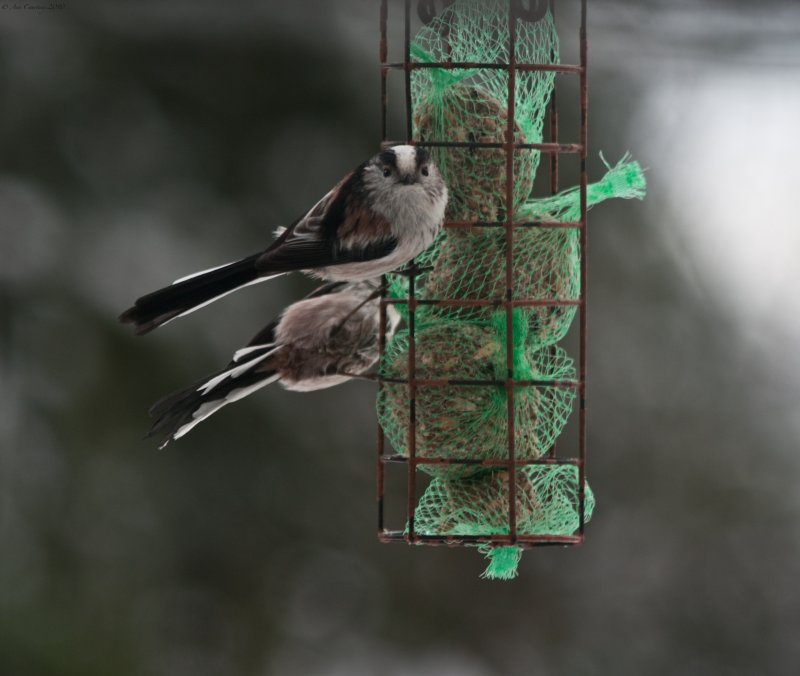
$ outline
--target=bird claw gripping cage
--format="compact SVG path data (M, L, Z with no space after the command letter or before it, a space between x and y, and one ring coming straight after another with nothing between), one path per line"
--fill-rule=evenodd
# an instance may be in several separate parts
M515 576L522 550L536 545L580 545L595 502L586 480L586 228L588 208L610 197L642 198L645 186L641 167L626 156L593 185L587 179L587 79L586 0L571 0L579 8L578 65L562 64L555 22L556 0L482 0L418 1L415 8L422 25L412 37L413 1L402 3L402 60L389 61L390 5L381 1L381 62L383 141L389 145L389 77L395 72L403 77L405 141L429 148L448 185L450 197L443 234L405 273L386 276L380 311L394 304L408 325L390 340L380 336L381 359L378 377L378 534L380 541L475 546L491 559L484 576L503 580ZM556 89L557 74L579 79L579 134L573 143L560 142ZM388 471L398 465L405 471L404 527L388 529ZM559 158L565 154L579 157L579 185L559 192ZM577 406L577 449L569 458L556 451L556 444ZM547 196L532 197L542 154L548 158L549 188ZM577 361L560 345L578 317Z

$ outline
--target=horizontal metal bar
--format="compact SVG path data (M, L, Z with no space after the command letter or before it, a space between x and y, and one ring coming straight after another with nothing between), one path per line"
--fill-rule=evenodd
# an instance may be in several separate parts
M416 457L412 462L417 465L479 465L491 468L507 468L509 464L508 459L486 459L466 458L468 459ZM552 466L580 466L581 462L579 458L566 458L543 457L535 459L515 459L514 466L533 466L537 465ZM379 461L385 464L408 464L411 459L407 456L395 454L387 456L381 456Z
M583 535L567 536L543 535L517 535L514 539L510 536L494 535L422 535L416 534L412 539L403 531L394 531L384 530L378 532L378 540L384 543L399 542L414 544L419 544L449 546L488 544L496 546L518 546L524 549L539 546L573 546L583 544Z
M460 148L476 149L485 148L504 149L511 144L515 149L532 150L536 150L546 153L571 154L582 154L584 148L579 144L541 143L524 143L480 142L448 141L414 141L412 144L423 147Z
M396 384L412 384L419 387L479 387L483 386L502 387L552 387L562 389L580 389L582 385L579 380L510 380L490 379L482 380L460 379L424 379L416 378L412 380L401 378L389 378L378 376L377 382Z
M579 299L562 300L552 299L541 299L535 300L527 299L507 301L502 299L481 300L477 299L422 299L414 298L413 305L421 305L462 308L481 307L503 307L509 304L513 307L559 307L580 306L583 302ZM405 298L382 298L380 302L385 305L407 305L411 303L411 299Z
M381 63L381 68L385 70L416 70L433 69L456 70L509 70L512 66L506 63L488 62L420 62L412 61L408 63L398 62ZM567 74L579 74L583 71L581 65L560 64L515 63L513 67L518 71L539 72L553 72Z
M580 230L583 226L582 222L535 221L534 221L518 221L513 222L513 228L530 228L553 229L573 229ZM445 222L444 227L452 229L485 228L507 228L507 222L456 221Z

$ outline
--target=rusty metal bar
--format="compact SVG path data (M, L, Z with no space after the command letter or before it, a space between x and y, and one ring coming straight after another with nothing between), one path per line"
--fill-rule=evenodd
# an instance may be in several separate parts
M407 442L409 454L407 484L407 513L408 537L413 540L415 536L414 522L416 503L416 338L415 334L416 326L416 308L415 289L416 273L413 260L409 267L408 324L409 337L408 374L409 415L408 438ZM405 73L406 85L406 125L407 141L411 143L413 132L411 74L411 69L407 68ZM406 65L410 65L411 23L411 0L405 0L404 57Z
M483 460L475 459L441 458L417 458L417 464L438 465L479 465L487 467L502 468L507 467L507 460L495 460L487 459ZM581 460L577 459L572 459L566 458L562 459L556 458L543 457L536 459L516 459L516 466L549 465L567 466L566 465L578 466ZM408 460L407 456L399 455L383 456L382 462L386 464L406 464Z
M559 144L559 122L557 98L558 82L558 78L554 76L550 105L549 103L550 125L549 143ZM560 153L553 153L549 155L550 187L551 196L557 194L559 187L559 177ZM555 439L551 448L548 452L548 457L553 458L557 458L558 448L558 439ZM548 4L554 25L557 27L556 20L555 0L549 0ZM554 47L551 53L551 60L555 61L558 56ZM555 354L556 349L554 345L550 351L551 355ZM583 224L579 222L578 227L580 228Z
M444 62L432 62L388 63L383 66L388 70L404 70L408 71L430 69L461 70L508 70L508 64L492 62L460 62L446 61ZM519 63L515 66L518 71L533 72L552 72L568 74L580 74L581 66L565 64L547 64Z
M557 100L557 77L554 79L550 105L550 143L558 144L559 140L559 122ZM550 188L551 194L555 195L558 191L559 181L559 153L554 153L550 155ZM555 25L555 0L549 0L549 8ZM554 60L556 54L551 54L551 59ZM580 73L582 69L578 67Z
M512 380L509 384L509 380L497 380L487 379L483 380L457 379L415 379L414 382L417 387L486 387L490 386L501 387L511 386L515 388L544 387L552 387L558 389L571 389L578 390L583 386L579 380ZM410 384L408 379L400 378L382 377L382 382L392 384Z
M579 154L583 151L580 144L533 143L512 143L512 146L518 149L531 150L537 150L544 153ZM483 148L492 149L490 148L503 149L507 147L509 143L491 142L472 142L450 141L419 141L415 144L424 147L463 148L472 149Z
M378 520L377 527L379 535L384 530L385 508L385 464L381 461L385 455L385 434L381 425L377 425L377 502ZM388 0L381 0L379 25L380 37L379 58L382 65L386 63L388 56ZM388 99L387 70L381 67L381 134L382 144L388 140ZM387 304L381 301L379 309L379 364L381 364L385 353L387 340L386 331ZM381 300L385 299L387 291L387 282L384 274L381 284ZM380 378L377 378L378 398L384 386Z
M383 462L385 455L385 434L382 426L378 424L377 449L378 457L377 472L378 529L378 533L384 530L385 492L385 466ZM378 364L382 363L387 341L386 332L387 305L381 301L379 311L379 320L380 324L379 337L379 359ZM385 298L387 287L386 277L383 275L381 287L381 299ZM384 386L383 379L377 378L378 394L379 399Z
M537 221L531 221L519 222L515 221L514 226L516 228L566 229L579 229L583 227L583 223L579 222ZM505 228L505 222L460 221L451 221L444 224L444 228L455 229L484 228Z
M382 141L386 141L388 137L388 70L385 66L388 56L388 0L382 0L380 10L380 38L379 57L381 65L380 71L381 83L381 135Z
M468 308L475 307L495 307L504 306L508 301L499 299L493 300L465 299L415 299L415 306L424 305L442 307ZM569 299L565 300L551 299L520 299L510 301L513 307L536 307L549 306L558 307L581 306L582 300L578 299ZM396 305L405 305L410 303L409 299L397 298L386 298L380 302Z
M426 141L418 140L413 144L423 147L462 148L473 150L481 148L492 149L503 149L508 145L504 142L456 141L440 141L430 140ZM581 150L580 144L574 143L514 143L514 147L518 149L529 150L536 150L542 153L549 154L557 153L560 154L580 154ZM398 145L400 141L387 141L383 146L388 147L394 145Z
M416 535L413 539L402 531L384 531L378 535L381 543L400 542L408 542L412 544L455 546L486 544L501 546L515 545L525 548L550 545L557 546L580 545L583 539L579 536L527 535L518 535L513 539L509 536L439 535Z
M511 3L509 10L509 49L507 105L507 122L505 151L506 155L506 299L505 307L506 321L507 379L505 384L507 401L507 416L509 492L509 530L511 545L516 541L517 533L516 492L516 436L514 373L514 338L513 315L514 276L513 271L514 236L514 169L516 116L516 72L517 24L516 4Z
M580 161L580 189L581 219L585 226L580 231L581 266L580 297L583 302L580 307L580 339L579 378L582 384L579 407L579 458L580 458L578 487L579 493L579 536L583 538L585 522L585 473L587 434L586 381L587 369L587 227L588 211L587 190L588 183L587 172L588 126L588 76L587 15L587 0L581 0L580 49L581 72L580 77L580 131L582 151Z
M412 65L410 52L411 38L411 5L410 0L406 0L405 4L404 29L404 58L403 67L405 71L405 92L406 114L406 142L410 143L412 139L413 128L412 121L412 110L411 81Z

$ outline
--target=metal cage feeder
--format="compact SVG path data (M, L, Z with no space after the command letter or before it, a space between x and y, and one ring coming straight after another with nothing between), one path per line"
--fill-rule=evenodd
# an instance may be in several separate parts
M430 25L437 15L437 2L404 0L403 13L403 60L389 61L389 0L382 0L380 11L380 52L382 135L384 145L402 141L389 137L390 102L388 80L391 73L397 71L404 77L404 106L405 142L435 149L500 150L505 154L505 204L514 205L515 154L535 150L548 160L549 190L552 195L559 191L559 158L565 154L579 157L580 218L569 221L518 219L513 206L497 221L458 219L445 222L446 232L476 228L502 228L505 235L505 278L501 296L494 298L419 298L419 270L408 271L406 298L388 297L384 283L380 325L384 328L386 307L393 304L404 311L407 322L407 377L393 378L378 376L379 392L391 385L401 385L407 394L406 454L391 453L384 429L379 424L377 449L378 505L378 537L381 542L403 542L411 544L526 548L551 545L578 545L583 542L586 517L586 377L587 131L588 118L586 0L580 0L579 64L541 63L521 61L517 59L520 22L537 22L548 14L555 20L556 0L534 1L508 0L508 59L483 63L454 60L449 53L445 59L426 63L412 57L413 9L424 24ZM477 139L459 141L415 137L412 77L426 68L445 73L474 70L501 71L507 79L506 105L507 123L504 142L488 142ZM502 458L488 459L484 457L434 458L421 456L418 450L418 408L421 388L464 388L491 387L505 392L507 433ZM505 313L505 377L486 379L418 377L419 313L434 308L483 308ZM505 470L508 477L506 533L428 534L419 532L415 520L418 504L417 476L421 467L458 465ZM514 362L515 329L514 312L519 308L574 308L578 318L577 376L557 382L519 379ZM579 294L573 299L515 296L515 248L522 228L565 229L578 233L580 264ZM517 457L516 400L525 389L545 385L572 390L577 400L577 449L568 456L554 447L544 455L535 459ZM519 532L517 502L518 472L529 466L555 467L563 465L574 466L577 473L577 527L572 534L531 534ZM555 82L548 105L547 139L536 143L519 138L515 128L516 82L521 73L556 73L579 79L579 138L574 142L561 142ZM388 466L405 465L407 476L406 529L401 530L386 528ZM387 350L387 339L385 333L379 337L382 360ZM455 3L444 1L444 13Z

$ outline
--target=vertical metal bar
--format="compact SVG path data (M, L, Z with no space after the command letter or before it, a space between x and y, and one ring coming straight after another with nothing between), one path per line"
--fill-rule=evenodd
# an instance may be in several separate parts
M385 454L385 434L382 426L378 422L377 429L377 452L378 456L377 467L377 490L378 512L378 535L383 532L385 525L384 518L385 508L385 465L383 461ZM386 305L382 302L386 295L386 280L385 275L382 280L379 316L380 325L379 338L379 369L377 381L378 387L377 395L380 400L384 385L380 373L380 366L383 362L386 346Z
M382 144L388 140L388 107L387 70L385 66L388 60L388 0L382 0L380 10L380 43L381 81L381 117L382 121L381 138ZM382 426L377 424L377 451L378 455L377 473L378 531L379 537L385 528L385 466L383 459L385 452L385 435ZM382 363L386 347L386 321L387 311L383 300L386 296L387 281L384 275L381 284L381 297L379 309L379 369ZM377 381L379 401L384 385L379 372Z
M507 412L509 495L509 532L511 544L515 543L517 535L516 492L516 460L514 367L513 302L514 277L513 262L514 227L514 181L515 131L517 20L516 3L511 0L509 4L509 52L507 106L507 124L505 150L506 156L506 298L505 302L506 324L507 377L506 382Z
M587 10L587 0L581 0L580 51L580 121L581 125L580 134L581 151L580 162L580 200L581 214L580 245L581 255L580 276L580 292L582 302L580 306L580 379L579 440L579 533L583 538L585 521L585 475L587 432L586 385L587 367L587 253L587 182L588 130L588 85Z
M406 142L410 144L412 137L412 108L411 85L411 57L410 53L411 37L411 0L405 0L405 14L404 19L405 23L404 34L404 60L406 118Z
M417 467L416 454L416 396L417 392L416 375L415 313L416 307L415 300L415 278L413 272L409 275L409 287L408 320L409 330L408 379L409 397L408 458L408 498L407 509L408 537L410 542L414 542L415 538L414 521L414 516L416 504L416 471Z
M388 83L387 85L388 71L386 64L388 61L388 0L382 0L380 10L380 42L379 55L381 67L380 71L381 75L381 137L383 143L388 139Z
M417 392L416 377L416 339L415 335L416 323L415 278L414 261L410 261L408 268L409 280L408 313L409 348L408 359L409 417L408 434L408 468L407 509L408 539L410 543L415 541L414 515L416 503L416 396ZM405 75L406 87L406 125L407 143L412 141L412 112L410 54L411 34L411 0L405 0L404 50Z
M550 143L558 143L559 129L559 122L557 104L557 76L555 76L553 89L550 106ZM550 153L550 191L554 196L559 190L559 165L560 153Z
M550 143L559 143L559 122L557 102L557 92L558 74L554 74L552 95L550 105ZM559 165L560 153L550 153L550 188L551 194L556 194L559 189ZM550 0L550 10L554 25L555 27L555 0ZM551 62L556 54L554 49L551 55Z
M559 120L557 100L557 94L558 74L553 74L553 86L550 104L550 134L549 143L559 143ZM560 153L550 153L549 159L550 169L550 191L553 196L559 191L559 167ZM556 458L558 453L558 440L556 437L547 457ZM549 0L549 7L556 33L557 29L555 14L555 0ZM557 52L554 47L550 56L551 62L555 62ZM557 353L557 349L554 344L550 350L550 354L553 358ZM545 311L556 311L556 308L541 308Z

